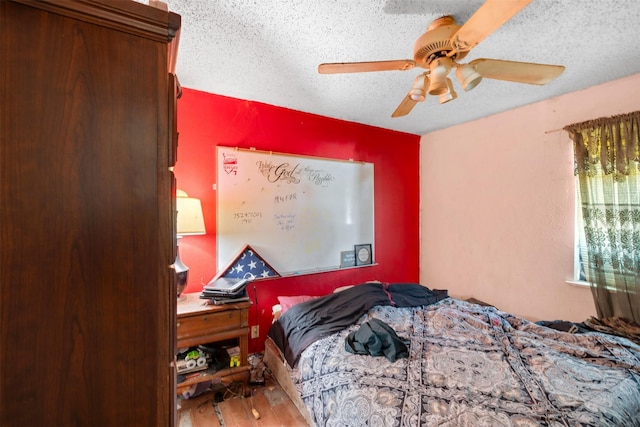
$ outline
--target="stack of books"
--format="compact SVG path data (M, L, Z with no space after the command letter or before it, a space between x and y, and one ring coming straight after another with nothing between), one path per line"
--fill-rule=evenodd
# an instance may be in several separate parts
M211 280L208 284L204 286L200 298L204 299L208 299L210 303L215 305L241 302L249 300L246 290L249 281L248 279L232 278L219 277Z

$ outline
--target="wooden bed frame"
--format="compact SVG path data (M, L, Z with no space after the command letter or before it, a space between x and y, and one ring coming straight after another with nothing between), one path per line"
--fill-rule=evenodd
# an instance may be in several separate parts
M290 375L288 366L282 354L273 341L268 337L265 342L265 351L263 361L270 371L273 377L279 384L292 401L301 414L310 426L315 426L311 416L294 385Z

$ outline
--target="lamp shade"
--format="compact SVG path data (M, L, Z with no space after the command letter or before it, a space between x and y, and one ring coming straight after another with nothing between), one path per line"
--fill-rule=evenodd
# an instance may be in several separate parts
M451 68L451 60L446 57L434 59L430 64L430 83L428 91L429 95L441 95L448 91L447 82L447 75Z
M425 84L428 84L428 79L425 74L421 74L414 79L414 82L409 94L410 97L413 101L420 102L425 100Z
M176 195L177 219L177 235L180 236L206 234L206 231L200 199L188 197L187 193L181 190L177 190Z
M462 86L465 91L471 90L477 86L482 80L482 76L478 73L475 70L471 65L466 64L458 66L456 71L456 75Z
M451 79L447 78L447 83L448 91L444 93L439 96L439 100L440 104L443 104L448 102L457 98L457 94L454 89Z

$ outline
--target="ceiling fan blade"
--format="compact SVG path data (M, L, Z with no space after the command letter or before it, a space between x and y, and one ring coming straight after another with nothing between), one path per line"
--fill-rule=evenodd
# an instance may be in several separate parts
M483 77L500 80L539 85L543 85L548 83L556 78L565 70L565 66L510 61L479 58L468 63Z
M411 111L418 102L411 98L408 93L392 114L391 117L395 118L396 117L404 116L410 113Z
M414 68L416 64L413 60L405 59L403 60L392 60L384 61L362 62L336 63L323 63L318 66L318 72L322 74L347 73L364 72L387 71L395 70L404 71Z
M470 50L521 10L533 0L486 0L484 4L473 14L451 38L451 42L454 48L454 52L465 52Z

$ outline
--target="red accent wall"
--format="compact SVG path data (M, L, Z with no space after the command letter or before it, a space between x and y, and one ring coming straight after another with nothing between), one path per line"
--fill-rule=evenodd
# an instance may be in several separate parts
M377 265L331 272L255 281L248 290L254 305L250 312L250 325L259 325L260 337L249 341L250 353L262 351L266 335L272 320L271 307L277 303L277 295L323 295L340 286L374 280L386 282L419 282L419 136L305 113L256 102L226 97L184 88L182 96L178 103L178 125L179 137L177 162L174 169L178 188L202 200L207 234L203 236L187 236L180 240L181 260L191 268L186 292L200 292L202 288L216 273L216 194L214 187L216 180L216 145L227 146L340 159L351 159L374 163L374 215L375 231L374 252Z

